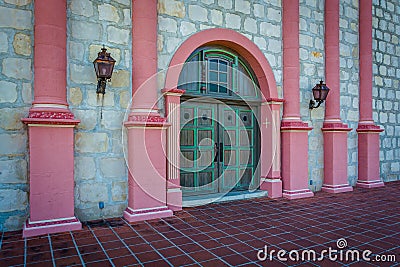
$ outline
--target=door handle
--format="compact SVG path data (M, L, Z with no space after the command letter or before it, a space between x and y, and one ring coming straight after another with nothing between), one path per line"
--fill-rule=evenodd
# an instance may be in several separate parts
M223 144L224 143L220 142L219 147L219 158L220 162L223 162Z

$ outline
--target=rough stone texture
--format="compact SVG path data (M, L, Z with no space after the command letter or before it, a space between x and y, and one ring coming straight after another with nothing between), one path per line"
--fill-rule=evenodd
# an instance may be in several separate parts
M115 70L112 76L112 78L110 84L113 87L128 87L130 84L131 75L129 71L125 70Z
M80 88L70 88L69 93L69 103L76 106L81 104L83 98L82 91Z
M25 210L27 206L28 202L28 200L27 193L21 190L7 189L0 189L0 212L8 212Z
M31 0L4 0L5 3L13 4L19 6L24 6L29 4L33 1Z
M123 178L127 177L127 166L124 158L102 158L104 159L100 159L100 170L102 173L103 177L108 178Z
M18 159L13 159L9 160L7 159L5 160L0 160L0 184L17 184L26 183L27 181L26 172L27 174L27 164L26 160Z
M389 0L383 1L373 0L373 47L374 53L373 57L374 63L373 69L374 73L373 108L373 117L376 123L382 127L385 131L380 134L380 156L381 178L386 182L400 180L400 172L399 168L400 150L400 117L399 113L400 99L399 85L400 75L400 50L399 46L400 30L400 11L397 0Z
M28 112L21 109L7 108L4 108L0 109L0 128L4 129L5 130L20 130L24 127L21 121L21 118L25 116Z
M20 155L26 153L27 149L27 136L26 134L22 134L2 133L4 134L0 134L0 140L2 141L2 145L0 147L0 154L5 155L7 155L11 157L16 155Z
M71 12L75 14L87 17L89 17L93 16L93 6L90 0L72 0L69 7Z
M101 24L91 23L93 22L80 21L72 20L69 22L71 25L71 34L73 38L80 39L88 39L93 41L96 40L100 40L102 35L102 29Z
M96 75L94 71L93 66L87 66L81 65L71 64L69 65L70 71L70 78L73 82L81 84L94 84L97 80Z
M88 60L92 62L97 58L99 51L100 53L103 46L101 45L94 45L94 44L89 46L89 55ZM115 66L118 66L121 62L121 50L117 48L115 48L109 47L111 48L107 48L107 53L110 53L112 58L113 57L116 61Z
M113 26L109 26L107 29L108 37L108 41L113 42L111 43L122 44L127 45L129 40L130 32L130 31L124 29L120 29L116 27Z
M87 130L94 130L97 124L97 118L96 118L98 113L94 110L82 110L74 109L73 111L76 118L76 119L80 120L80 122L77 126L78 129Z
M31 68L31 59L13 58L4 58L2 66L4 76L5 75L8 77L18 79L23 79L30 80L31 78L32 73Z
M111 190L112 196L112 200L115 201L126 201L127 199L127 193L128 189L127 186L127 182L113 182L112 187L112 192Z
M99 19L101 20L105 20L115 22L117 23L120 19L119 15L118 14L118 9L115 7L109 4L103 4L98 6Z
M18 54L28 56L31 54L32 47L31 46L31 40L30 36L21 33L17 33L14 37L13 45L15 53Z
M108 148L108 141L109 141L106 133L94 133L78 132L75 136L75 146L76 152L81 153L97 153L106 152Z
M0 28L6 27L7 28L12 28L20 30L27 30L32 28L32 11L26 10L17 9L0 6Z
M186 11L184 3L180 1L172 0L161 0L157 2L158 6L158 13L160 14L164 14L175 17L182 18L185 16Z
M92 180L95 178L96 172L95 162L93 157L75 157L74 161L75 167L75 174L76 180Z
M78 188L79 196L79 200L83 202L92 202L107 201L108 199L108 190L106 185L97 183L82 183Z
M14 83L13 83L5 81L0 81L0 103L8 102L12 103L16 101L17 99L17 89L16 91L17 85Z
M6 33L2 32L0 32L0 53L6 53L8 50L8 37Z

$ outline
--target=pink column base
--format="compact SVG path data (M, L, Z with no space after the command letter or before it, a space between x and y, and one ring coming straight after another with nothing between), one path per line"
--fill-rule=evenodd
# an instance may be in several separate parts
M338 193L349 192L353 191L353 187L347 184L340 185L336 185L332 186L332 185L323 184L322 188L321 190L325 192L332 193Z
M381 180L371 181L364 181L361 180L357 181L356 185L357 187L366 188L370 188L383 187L384 185L384 184Z
M347 169L348 165L347 153L348 147L347 143L348 133L352 129L347 127L347 125L340 122L334 123L328 122L330 123L324 123L324 127L322 128L324 141L324 183L321 191L332 193L339 193L353 191L353 187L348 184L348 173Z
M137 209L135 210L128 207L127 208L124 212L124 218L129 222L135 222L139 221L156 219L168 217L173 216L173 212L167 207L160 207L145 209Z
M261 181L260 190L264 190L268 192L268 197L273 199L282 197L282 181L279 179L265 179L261 178Z
M282 196L290 200L303 198L312 197L314 196L314 194L311 190L307 189L303 189L305 190L301 190L295 191L297 190L292 191L288 190L283 190L283 192Z
M372 124L368 124L360 122L357 130L358 134L358 159L359 163L358 172L359 177L356 185L357 187L368 188L382 187L385 184L380 180L379 146L379 135L383 130L378 126Z
M310 197L314 196L313 192L308 187L308 133L312 128L307 125L309 124L300 121L282 121L281 127L282 137L282 170L283 192L282 197L290 199L294 199Z
M82 230L82 225L76 217L72 217L72 218L52 220L50 221L44 221L32 222L31 223L29 219L24 225L23 230L23 236L24 238L42 235L62 232L78 230Z
M178 211L182 210L182 192L180 188L178 187L176 188L168 188L167 191L167 204L169 208L173 211Z

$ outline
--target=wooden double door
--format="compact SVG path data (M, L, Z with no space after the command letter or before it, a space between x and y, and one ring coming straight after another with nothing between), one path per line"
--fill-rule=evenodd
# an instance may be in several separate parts
M195 195L215 193L224 193L232 191L256 189L260 183L256 170L259 154L259 134L255 110L247 105L235 104L228 105L223 103L213 103L188 101L181 104L181 127L180 138L181 160L180 182L184 195Z

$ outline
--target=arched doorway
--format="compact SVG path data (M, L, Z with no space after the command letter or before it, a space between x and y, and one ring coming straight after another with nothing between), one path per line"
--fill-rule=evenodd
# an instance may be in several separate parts
M165 113L172 126L168 129L167 138L167 149L168 153L167 166L168 189L167 190L167 203L169 208L173 210L179 210L182 206L182 192L180 188L180 133L180 109L181 105L180 96L185 92L178 89L179 80L185 62L193 55L195 51L204 47L223 47L233 52L241 57L246 63L252 71L258 83L259 89L258 101L262 102L259 108L260 133L259 148L260 146L259 159L259 189L268 191L268 196L273 198L280 197L282 193L280 153L280 111L283 100L278 97L277 88L273 72L265 56L255 44L242 34L229 29L222 29L216 28L202 31L190 36L177 50L171 60L166 75L164 88L163 92L165 97ZM217 93L222 93L219 89Z
M234 51L222 46L204 46L195 50L188 58L180 74L178 88L185 90L185 94L181 96L180 119L180 148L181 152L180 167L180 185L184 195L197 195L215 193L227 193L233 191L252 191L260 186L258 163L260 152L260 144L259 115L261 100L258 81L248 63Z

